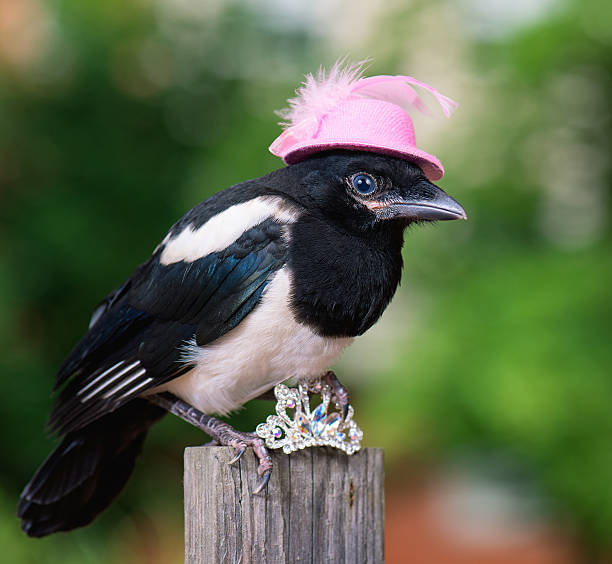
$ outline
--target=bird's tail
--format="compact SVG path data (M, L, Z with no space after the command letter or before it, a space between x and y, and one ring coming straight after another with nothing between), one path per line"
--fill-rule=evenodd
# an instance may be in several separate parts
M144 400L136 399L115 411L78 430L68 433L44 462L22 492L16 513L22 520L22 531L33 537L41 537L57 531L67 531L87 524L109 505L122 489L133 471L135 460L140 452L149 427L164 415L165 411Z

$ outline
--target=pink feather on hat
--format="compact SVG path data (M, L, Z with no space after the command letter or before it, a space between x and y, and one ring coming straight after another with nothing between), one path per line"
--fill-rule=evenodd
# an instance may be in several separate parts
M297 96L288 100L289 107L277 113L285 120L281 124L285 130L270 146L270 151L288 164L295 163L317 152L338 148L376 152L393 155L418 164L432 181L443 177L443 168L438 159L416 147L412 122L405 110L414 108L427 115L432 114L412 86L418 86L430 92L439 103L445 116L449 117L458 104L432 87L409 76L396 76L384 75L362 78L364 62L344 66L344 61L340 60L334 64L328 73L321 67L316 76L308 74L302 86L296 90Z

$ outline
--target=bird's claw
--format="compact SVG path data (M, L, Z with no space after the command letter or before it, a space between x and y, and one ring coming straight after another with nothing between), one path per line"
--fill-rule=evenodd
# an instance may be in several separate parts
M263 478L260 484L254 491L255 494L262 492L266 487L269 481L273 466L271 456L266 448L263 440L259 439L254 441L253 448L255 454L259 460L258 473Z
M246 450L247 446L248 445L244 445L240 447L238 451L235 455L228 463L228 465L232 465L238 461L242 456Z
M267 486L271 475L271 469L267 469L263 474L263 477L261 482L259 486L253 491L253 494L258 494L262 492Z

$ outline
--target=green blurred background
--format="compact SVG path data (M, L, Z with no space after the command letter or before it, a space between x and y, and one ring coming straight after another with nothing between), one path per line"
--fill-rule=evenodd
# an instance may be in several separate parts
M404 279L399 293L379 324L348 351L336 368L351 391L366 444L387 449L387 562L612 562L612 232L610 221L612 126L612 4L590 0L485 0L392 2L267 0L0 0L0 369L2 373L0 539L5 563L182 562L182 448L202 442L202 434L170 416L154 429L132 480L118 502L89 528L41 540L27 539L13 514L19 492L53 444L43 432L55 370L86 326L91 308L148 256L172 223L190 207L221 188L282 166L266 149L279 131L273 111L282 107L304 74L349 52L352 60L373 57L368 74L411 74L461 102L452 120L414 116L419 144L442 159L447 174L439 184L463 204L471 220L410 230L406 239ZM241 429L252 429L272 407L255 401L229 420ZM424 546L423 522L435 532L438 548ZM435 552L445 541L450 548L446 558Z

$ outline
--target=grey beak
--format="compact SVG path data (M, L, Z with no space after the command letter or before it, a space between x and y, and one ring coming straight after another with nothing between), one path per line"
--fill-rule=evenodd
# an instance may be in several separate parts
M467 214L460 204L442 190L433 184L427 183L426 189L417 197L410 196L404 199L380 203L376 210L380 217L385 219L402 218L417 221L440 221L462 219L467 220Z

